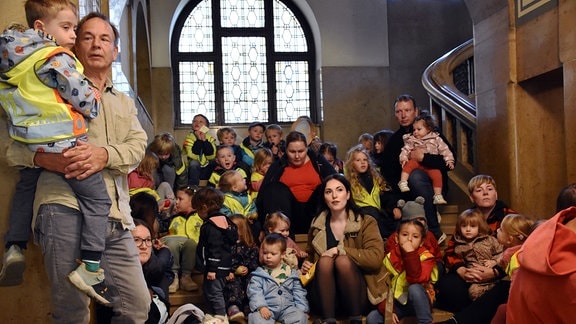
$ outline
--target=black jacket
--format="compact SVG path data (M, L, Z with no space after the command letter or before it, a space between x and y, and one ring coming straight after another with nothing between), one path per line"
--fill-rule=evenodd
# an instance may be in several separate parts
M237 227L229 218L219 213L210 215L200 229L200 235L197 248L196 261L196 268L205 274L208 272L215 272L217 278L224 278L230 274L232 267L232 252L238 238ZM226 218L228 225L225 229L218 227L211 219L216 216L223 216Z

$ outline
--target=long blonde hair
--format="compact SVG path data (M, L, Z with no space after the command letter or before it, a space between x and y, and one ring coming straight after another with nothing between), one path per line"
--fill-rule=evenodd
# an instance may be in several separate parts
M385 180L382 176L378 171L371 158L368 152L362 144L357 144L359 145L354 146L347 152L347 156L344 169L347 177L350 182L351 186L351 191L354 197L361 197L362 193L362 186L359 179L358 172L354 169L353 165L353 161L355 157L355 154L364 154L368 159L368 167L367 172L369 172L374 180L381 191L389 191L390 189L387 184Z

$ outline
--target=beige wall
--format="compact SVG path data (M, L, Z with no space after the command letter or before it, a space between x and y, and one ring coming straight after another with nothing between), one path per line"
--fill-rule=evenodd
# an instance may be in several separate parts
M24 277L25 281L23 285L12 287L0 287L0 304L3 308L0 312L0 323L45 323L49 321L50 306L49 301L49 288L43 265L41 254L37 246L30 242L25 252L27 267ZM11 204L11 199L18 176L17 170L9 167L0 158L0 177L2 181L0 188L0 231L2 246L5 244L3 238L7 228L8 220L8 214ZM0 26L2 30L11 23L16 22L25 24L23 5L24 1L1 1L0 6ZM0 131L5 131L4 127L0 127Z
M556 197L559 190L567 184L576 181L573 161L576 156L573 125L569 122L574 120L574 97L568 89L574 89L574 48L576 41L573 36L575 5L573 1L559 1L559 7L542 13L535 19L516 25L514 10L507 6L514 3L503 0L492 0L487 3L493 12L487 13L485 8L476 7L473 1L469 1L474 24L475 45L476 93L478 116L478 140L479 172L494 175L498 184L499 196L519 212L541 218L547 218L554 214Z

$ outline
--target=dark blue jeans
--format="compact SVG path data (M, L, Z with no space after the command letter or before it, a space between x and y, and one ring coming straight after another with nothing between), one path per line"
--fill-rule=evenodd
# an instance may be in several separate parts
M424 171L416 169L410 175L408 181L410 189L411 198L414 199L419 196L422 196L425 200L424 205L425 215L427 220L428 228L435 236L438 240L442 234L438 220L436 207L433 203L433 198L434 194L433 190L432 181Z
M207 280L205 275L204 277L203 284L202 290L203 289L205 301L207 302L208 310L208 314L215 315L221 315L226 316L227 312L226 304L224 296L225 278L218 278L218 277L214 280Z

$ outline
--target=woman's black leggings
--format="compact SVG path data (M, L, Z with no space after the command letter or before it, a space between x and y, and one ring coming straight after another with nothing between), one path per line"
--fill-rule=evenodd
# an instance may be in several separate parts
M330 257L322 257L317 261L315 276L313 282L311 297L311 303L316 306L322 319L336 318L336 316L360 316L367 308L369 304L367 296L367 288L366 283L358 266L346 255L340 255L334 258Z

